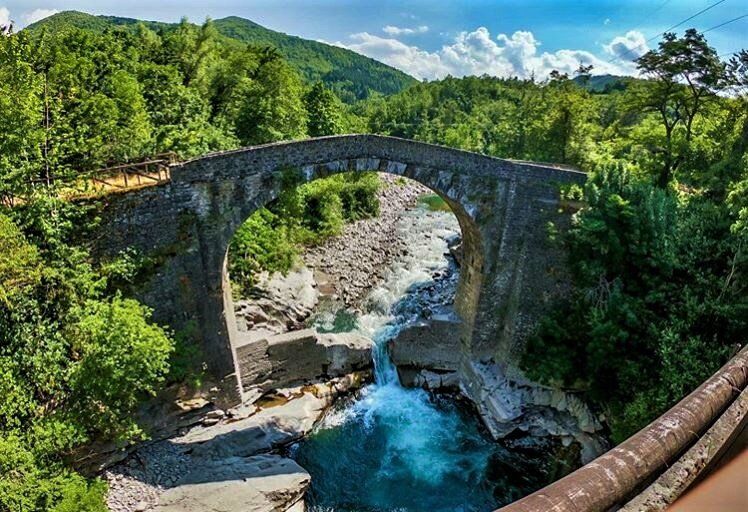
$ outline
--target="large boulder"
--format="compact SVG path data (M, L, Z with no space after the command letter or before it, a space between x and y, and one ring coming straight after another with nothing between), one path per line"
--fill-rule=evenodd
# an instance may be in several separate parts
M459 332L461 324L451 318L435 316L431 319L405 328L394 338L389 343L390 355L394 364L398 366L406 366L434 370L453 371L459 368L461 357Z
M518 375L511 377L498 364L472 361L463 368L460 381L460 390L474 402L487 428L495 439L501 439L515 432L522 432L538 438L548 437L561 439L564 444L577 442L581 449L581 463L587 463L605 451L601 424L583 401L571 393L537 384Z
M179 481L176 486L164 492L154 510L158 512L202 512L206 511L221 512L284 512L290 510L304 510L298 506L310 482L310 475L293 460L275 455L264 454L247 458L235 457L217 460L205 461L196 466Z
M361 387L368 376L368 371L350 374L327 382L301 387L281 389L257 402L258 409L248 416L233 416L232 411L217 424L194 428L179 439L179 443L189 447L193 457L206 458L246 457L288 445L310 432L336 398L340 395Z
M211 458L243 457L269 451L297 440L310 431L322 416L331 403L334 395L325 395L321 393L305 392L299 390L299 396L292 396L282 405L265 408L246 418L236 421L222 423L203 429L194 429L181 438L180 442L192 446L193 456Z
M321 334L314 329L303 329L269 337L237 346L236 352L242 384L245 390L255 388L266 390L282 387L296 386L333 378L369 368L372 364L371 355L372 343L370 339L353 333Z
M397 366L403 385L423 387L430 389L437 389L441 387L453 387L456 383L456 372L459 368L461 357L460 340L459 335L460 323L452 318L445 316L434 316L429 320L404 328L398 335L389 342L389 351L392 362Z
M278 272L271 274L264 272L260 273L254 291L255 296L251 300L243 299L234 302L234 311L239 339L244 343L255 341L274 335L301 328L305 320L311 315L319 300L319 290L312 271L305 266L297 266L285 275Z

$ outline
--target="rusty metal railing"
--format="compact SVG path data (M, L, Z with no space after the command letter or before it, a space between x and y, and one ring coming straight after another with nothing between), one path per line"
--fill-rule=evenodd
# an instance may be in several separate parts
M714 375L663 415L626 441L571 474L528 496L502 508L496 512L603 512L631 498L639 488L647 484L700 438L701 436L746 387L748 380L748 346L746 346Z

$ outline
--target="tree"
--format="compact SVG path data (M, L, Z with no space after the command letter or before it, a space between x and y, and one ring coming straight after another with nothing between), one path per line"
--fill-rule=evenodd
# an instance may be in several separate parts
M298 75L277 53L258 49L256 64L245 76L240 76L228 95L228 99L222 117L233 125L234 133L241 143L245 145L264 143L278 140L298 138L306 134L306 118L301 96L302 86Z
M209 67L217 57L217 32L213 23L209 18L200 28L188 22L187 18L182 18L176 29L166 32L163 38L164 63L173 64L180 70L184 86L195 86L203 90L207 87L207 75Z
M716 51L709 46L704 36L693 29L688 29L681 39L673 33L666 33L656 50L651 50L636 60L637 67L646 76L652 79L651 83L641 84L635 88L634 106L658 115L664 131L665 142L664 147L652 149L662 155L661 168L655 181L661 188L668 185L679 167L687 159L693 132L694 121L709 100L725 86L725 64L721 62ZM684 132L678 141L676 137L679 129Z
M110 300L89 300L77 314L80 320L69 327L72 351L77 355L78 361L73 365L70 376L71 399L75 413L84 420L84 424L90 432L112 434L137 427L129 417L143 397L153 393L164 380L168 370L168 359L173 347L172 341L162 328L149 322L150 311L134 300L117 296Z
M728 63L727 68L727 80L728 86L731 91L738 100L743 115L742 128L740 133L740 137L736 140L732 150L735 158L741 158L748 150L748 50L743 49L735 54Z
M42 126L42 99L44 88L42 80L35 72L32 64L33 46L26 33L17 34L0 35L0 200L12 201L15 195L23 195L28 191L29 181L35 178L42 158L41 150L44 137Z
M310 137L314 137L338 134L343 131L343 108L342 104L336 95L330 90L325 87L321 82L317 82L304 97L304 101L307 114L307 132Z

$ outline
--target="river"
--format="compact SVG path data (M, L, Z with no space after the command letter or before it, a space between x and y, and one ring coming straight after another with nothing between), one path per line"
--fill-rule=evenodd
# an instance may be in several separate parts
M416 321L425 314L450 314L459 270L448 254L448 241L459 235L459 226L454 215L422 205L405 213L397 227L409 250L397 257L386 271L382 283L368 294L361 312L353 313L331 304L313 318L318 330L355 331L371 338L374 343L375 382L350 399L338 403L306 439L292 448L291 454L312 476L311 488L307 493L307 507L313 512L371 511L490 511L539 485L524 473L525 458L492 441L471 408L454 396L433 394L421 389L404 388L400 383L397 372L388 355L387 344L403 327Z

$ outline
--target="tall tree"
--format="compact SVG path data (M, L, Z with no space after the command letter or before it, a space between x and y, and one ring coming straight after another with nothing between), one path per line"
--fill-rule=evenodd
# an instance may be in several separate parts
M663 156L656 183L663 188L670 182L674 174L687 158L693 134L694 121L709 100L726 85L725 63L721 62L717 53L707 42L703 35L694 29L688 29L681 39L673 33L666 33L656 50L651 50L637 60L637 67L646 76L652 79L652 83L641 84L635 88L634 107L657 113L664 131L664 146L652 149Z
M343 108L342 103L335 94L324 86L321 82L317 82L305 96L304 101L308 119L307 122L307 131L309 136L314 137L338 134L343 131Z
M41 79L34 71L32 64L32 45L25 33L5 36L0 35L0 198L11 201L14 193L22 193L39 168L39 164L42 158L41 151L44 134L42 128L42 97L44 90L44 85Z

